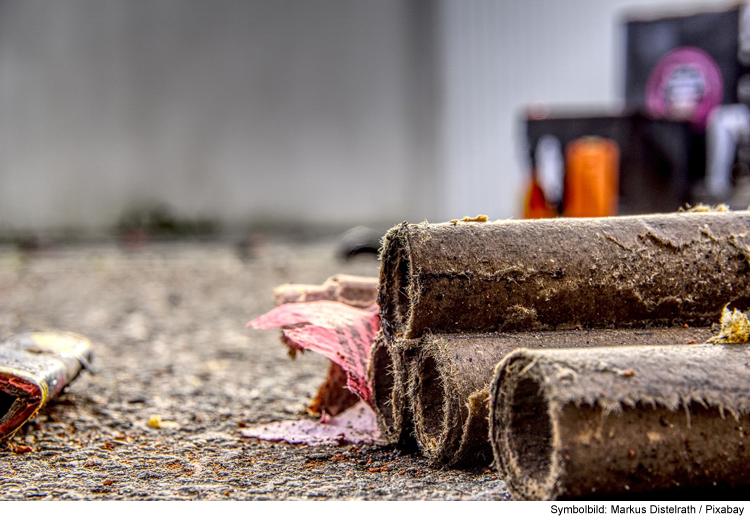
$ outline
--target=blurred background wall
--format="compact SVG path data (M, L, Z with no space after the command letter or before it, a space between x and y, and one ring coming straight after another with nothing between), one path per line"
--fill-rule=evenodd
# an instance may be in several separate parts
M656 13L729 5L727 1L629 0L7 0L0 0L0 230L106 230L131 208L166 203L178 217L215 219L232 228L277 224L345 227L357 224L384 226L400 221L442 220L485 212L494 218L518 216L525 173L520 155L519 114L530 103L613 106L622 98L622 9Z

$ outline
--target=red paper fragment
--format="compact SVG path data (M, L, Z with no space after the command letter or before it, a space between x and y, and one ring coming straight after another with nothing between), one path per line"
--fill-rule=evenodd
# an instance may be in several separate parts
M334 301L317 301L302 303L289 303L276 307L264 315L249 322L247 326L259 329L282 327L284 336L298 348L310 350L325 356L342 367L347 373L347 387L368 404L372 404L372 393L367 380L367 370L371 345L380 327L380 321L377 304L365 309L359 309Z
M324 417L319 421L306 419L281 421L253 427L240 430L243 436L271 441L283 441L294 444L305 444L309 446L338 445L346 443L357 444L373 444L378 442L380 435L375 414L364 402L360 402L336 417Z
M42 405L45 397L40 385L29 381L9 373L0 373L0 400L5 406L0 411L0 432L0 439L8 437L31 417Z

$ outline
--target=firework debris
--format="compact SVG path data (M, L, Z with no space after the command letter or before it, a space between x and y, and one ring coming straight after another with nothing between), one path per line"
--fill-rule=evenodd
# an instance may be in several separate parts
M274 288L274 301L277 306L289 303L294 303L318 301L337 301L354 307L365 308L372 306L376 302L378 283L378 279L374 277L368 277L339 274L328 278L322 285L292 284L284 284Z
M278 307L250 322L247 326L260 329L282 327L282 342L287 346L292 357L298 353L307 350L319 353L331 360L328 375L308 409L312 414L320 414L320 421L305 419L297 421L283 421L243 430L243 435L270 440L284 440L294 443L319 444L349 442L376 443L380 437L374 412L368 405L359 405L360 399L368 404L372 403L372 392L367 376L371 346L380 327L375 303L377 279L357 276L336 275L321 285L286 284L276 288L273 294Z
M277 307L248 323L249 327L259 329L282 328L285 339L298 349L314 351L328 358L342 367L347 372L347 387L366 402L372 403L371 391L367 379L367 371L371 345L379 328L379 319L376 305L366 309L359 309L334 301L317 301L302 303L290 303Z
M720 330L718 335L709 339L707 343L722 344L745 344L750 342L750 321L745 313L735 308L731 312L726 305L722 311L720 323Z
M680 345L559 349L517 350L499 363L491 390L491 439L498 468L516 498L546 500L585 497L596 498L643 494L688 500L709 497L745 499L750 482L750 455L745 448L750 431L750 391L746 382L750 373L750 348L736 345Z
M316 301L336 301L353 307L366 309L373 306L376 302L378 278L370 277L338 274L329 278L321 285L298 284L293 283L280 285L274 289L274 302L278 307L290 303L300 303ZM347 388L347 371L333 360L329 367L328 376L309 405L307 410L316 415L326 414L334 416L359 402L359 397ZM282 332L281 339L288 349L289 355L293 358L305 350L300 345L289 339Z
M59 331L44 331L42 332L26 332L13 335L0 342L0 441L10 438L23 424L36 415L45 404L60 393L80 372L90 364L92 352L91 342L85 337L71 333Z
M373 405L384 442L396 445L407 452L416 448L416 441L413 434L413 421L407 393L408 375L411 361L417 350L418 340L404 340L394 341L388 340L381 328L372 345L368 375L368 380L373 396Z
M333 300L285 304L249 324L256 328L281 327L291 351L316 350L339 364L347 376L347 386L375 411L381 443L419 449L434 466L489 465L493 457L517 498L547 499L634 494L656 495L681 490L737 491L750 486L750 473L731 474L721 458L744 461L743 444L719 450L724 436L749 433L750 397L735 376L746 377L747 351L728 344L746 343L750 334L750 322L743 312L724 307L728 300L742 309L750 305L750 212L700 209L673 214L610 218L488 222L479 216L442 224L398 225L387 233L382 250L377 305L357 309ZM332 420L324 413L320 423L303 422L252 428L253 437L293 441L320 434L318 426ZM728 375L710 374L711 368L736 364ZM721 312L721 332L711 339L711 326ZM658 464L648 458L654 451L665 454ZM670 432L654 431L656 423ZM622 458L611 452L622 448Z
M420 342L417 356L412 364L408 388L413 414L416 437L422 451L432 463L454 467L489 465L493 459L489 436L489 387L494 377L495 365L518 348L546 348L595 347L627 345L682 345L695 338L702 340L711 333L709 328L668 327L645 330L625 329L601 329L515 333L454 334L426 335Z
M585 328L668 326L676 320L695 326L709 326L729 299L741 306L750 305L750 274L746 273L750 259L750 212L681 213L587 219L570 218L484 222L400 224L386 234L383 247L378 300L385 334L390 338L416 339L428 332L437 333L551 330L581 326Z
M352 444L376 444L381 439L374 412L367 404L360 402L336 417L323 416L321 420L304 419L283 421L245 428L241 430L242 435L247 437L270 441L282 441L294 444L305 444L309 446Z

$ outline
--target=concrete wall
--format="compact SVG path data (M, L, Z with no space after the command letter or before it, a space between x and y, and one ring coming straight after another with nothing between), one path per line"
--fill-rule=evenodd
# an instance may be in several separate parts
M136 204L164 202L179 215L213 217L233 225L260 222L345 224L398 221L405 215L422 220L428 200L411 200L423 160L434 141L415 138L425 129L419 83L411 52L419 35L413 9L420 3L395 0L147 0L3 0L0 4L0 229L101 228L113 224L124 210Z
M213 218L235 227L258 223L326 225L389 224L406 219L435 221L482 213L495 217L518 216L524 173L519 155L519 112L528 103L610 105L619 101L622 69L620 19L623 8L694 7L696 2L671 0L0 0L0 230L106 229L132 206L165 203L179 216ZM711 7L729 2L705 0L696 5Z

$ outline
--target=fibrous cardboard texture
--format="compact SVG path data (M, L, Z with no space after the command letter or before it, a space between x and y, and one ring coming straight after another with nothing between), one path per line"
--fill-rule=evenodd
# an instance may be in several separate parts
M395 444L404 450L411 450L415 448L411 407L407 405L407 388L409 367L416 353L417 340L388 340L380 330L372 345L368 375L368 379L373 398L373 404L383 441L387 444Z
M750 384L750 348L745 345L678 345L531 350L516 350L498 365L491 389L490 436L500 475L517 499L551 500L567 498L670 494L682 500L711 496L727 499L750 484Z
M730 302L741 310L750 304L750 212L687 212L668 214L588 219L544 219L529 221L463 222L436 224L400 224L389 231L384 240L378 299L384 332L390 339L417 338L428 332L438 333L549 330L583 327L631 327L685 323L695 326L709 325L717 320L725 303Z
M488 432L489 386L492 381L496 364L513 351L523 347L530 348L595 347L599 346L677 344L703 342L712 334L709 328L672 327L643 329L606 329L486 334L473 335L461 334L427 335L420 340L410 371L408 397L414 419L416 438L422 451L434 464L450 466L488 465L493 458Z
M287 303L295 303L328 300L329 301L337 301L358 308L366 308L371 306L376 302L378 283L378 278L373 277L357 276L342 274L338 274L328 278L322 285L290 284L284 284L274 288L274 301L277 306Z

